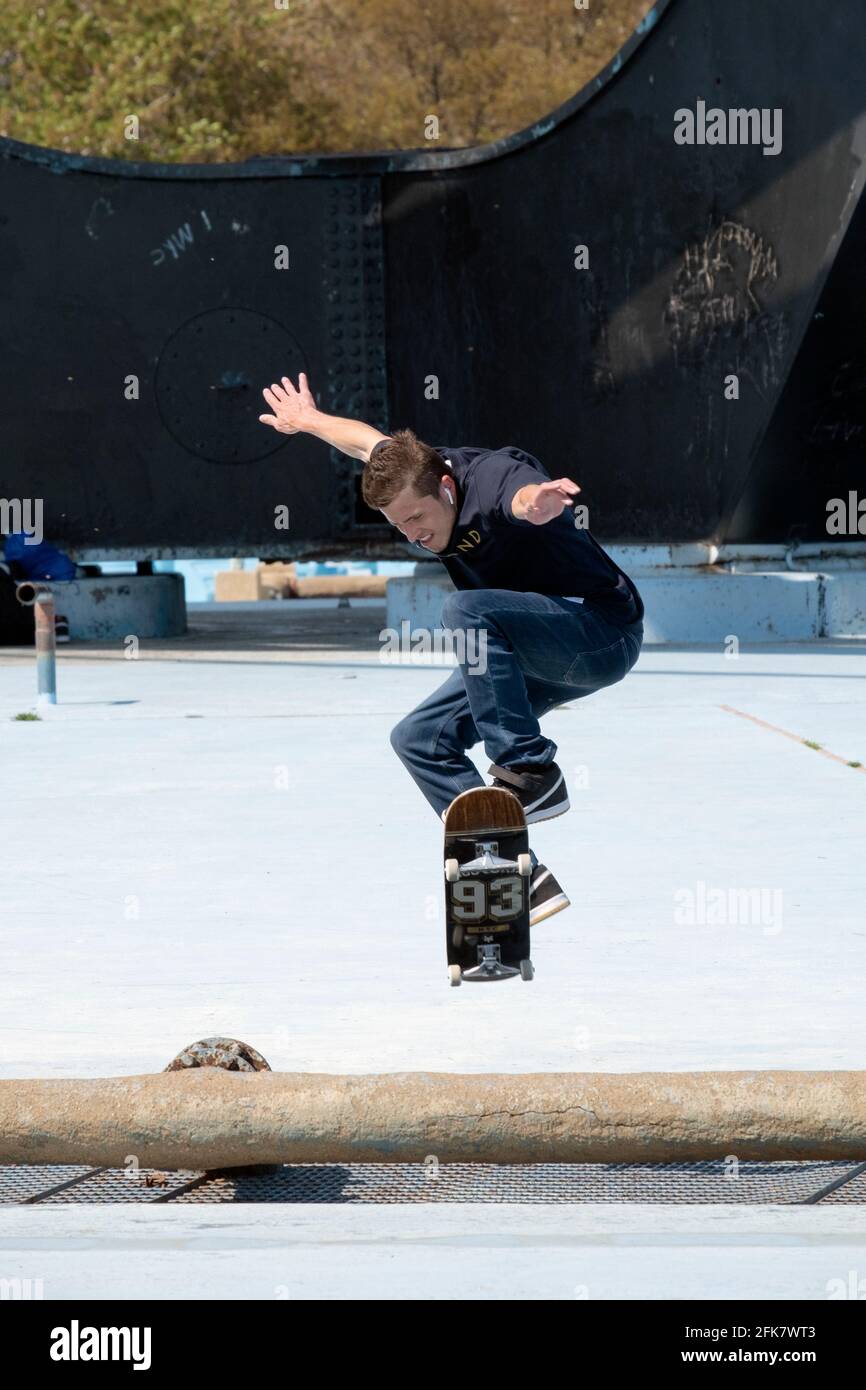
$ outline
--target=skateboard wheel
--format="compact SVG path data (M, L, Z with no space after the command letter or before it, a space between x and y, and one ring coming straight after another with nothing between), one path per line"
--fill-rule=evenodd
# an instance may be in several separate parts
M457 986L461 985L462 979L462 974L461 967L455 964L449 966L449 978L451 986Z
M520 962L520 974L523 981L531 981L534 977L534 968L531 959L525 959Z
M517 860L519 874L524 877L531 877L533 871L533 867L530 853L520 853Z
M445 877L448 882L454 882L458 880L460 876L459 863L457 859L451 858L445 860Z

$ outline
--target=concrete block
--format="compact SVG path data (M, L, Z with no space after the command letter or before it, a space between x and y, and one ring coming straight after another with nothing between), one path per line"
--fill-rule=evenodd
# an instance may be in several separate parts
M260 600L263 596L260 573L258 569L249 571L241 570L218 571L215 576L215 601L226 602Z
M184 580L179 573L161 573L152 575L115 575L87 577L63 582L52 581L50 586L55 596L56 614L67 617L71 638L83 640L122 639L129 635L145 638L180 636L187 631Z
M732 635L745 642L809 639L821 635L822 589L818 574L782 571L741 574L725 572L671 571L632 575L646 604L644 634L646 642L722 643Z
M782 570L737 572L666 568L645 571L628 565L624 554L625 567L638 587L646 605L645 640L651 643L716 643L721 646L730 635L744 642L809 640L817 637L866 636L866 571L852 570L828 574ZM417 629L440 627L442 604L453 587L446 575L426 571L411 577L390 579L387 585L387 626L399 631L401 622L408 621Z
M844 571L837 573L828 573L822 576L824 585L824 635L831 637L866 637L866 571Z
M442 606L448 594L454 591L454 586L445 572L430 566L431 573L388 579L386 586L386 626L397 631L401 630L401 621L408 620L415 628L432 629L440 628Z

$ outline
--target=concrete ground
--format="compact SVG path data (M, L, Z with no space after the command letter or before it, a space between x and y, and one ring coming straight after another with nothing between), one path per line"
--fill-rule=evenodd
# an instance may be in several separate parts
M736 658L704 648L647 648L627 681L545 718L571 789L572 812L533 831L534 849L558 874L574 905L534 933L535 980L479 990L447 987L442 923L440 826L389 748L390 727L448 674L442 666L384 664L378 657L384 607L372 601L193 608L189 638L142 644L137 659L126 659L122 644L61 650L58 705L36 723L13 718L36 707L33 653L0 649L1 846L0 1077L94 1076L153 1072L194 1039L222 1033L249 1041L279 1070L595 1071L862 1068L866 1057L864 862L866 733L866 641L743 647ZM427 1230L438 1264L457 1250L463 1276L495 1291L503 1279L497 1248L515 1246L529 1285L541 1289L550 1258L545 1230L561 1229L566 1210L490 1209L478 1218L486 1229L512 1232L461 1250L461 1240L435 1234L449 1214L411 1208L410 1228ZM716 1296L742 1297L744 1267L766 1271L768 1296L821 1296L822 1263L790 1261L777 1241L752 1265L752 1235L732 1234L741 1261L707 1255L705 1287ZM61 1236L87 1210L2 1213L0 1251L37 1223L64 1253L64 1287L109 1288L111 1216L100 1213L105 1261L72 1251ZM387 1269L359 1257L358 1280L380 1277L384 1297L426 1246L395 1235L392 1208L352 1215L392 1254ZM279 1231L301 1229L318 1250L311 1284L321 1293L342 1257L323 1207L280 1214ZM813 1251L825 1220L829 1251L842 1227L863 1244L855 1209L786 1211ZM613 1239L597 1269L600 1295L633 1297L640 1276ZM154 1212L113 1207L135 1225L145 1248ZM699 1241L674 1260L685 1281L701 1261ZM186 1223L213 1220L206 1210L182 1215ZM452 1218L469 1240L464 1208ZM594 1208L603 1230L611 1209Z
M865 1297L866 1213L862 1207L846 1210L624 1205L489 1206L472 1205L355 1207L336 1205L144 1208L132 1206L3 1209L0 1221L0 1270L4 1278L26 1280L47 1299L115 1299L328 1300L335 1299L686 1300L833 1300Z

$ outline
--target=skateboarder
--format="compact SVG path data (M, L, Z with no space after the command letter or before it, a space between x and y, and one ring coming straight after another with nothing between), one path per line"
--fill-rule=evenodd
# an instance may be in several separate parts
M391 736L392 746L440 818L458 793L485 784L465 751L482 740L490 760L493 783L519 796L528 825L557 816L570 809L565 777L555 761L556 745L542 734L538 719L551 709L620 681L635 664L642 644L644 605L635 586L586 529L577 527L571 508L581 488L570 478L550 479L539 461L518 448L430 447L406 428L388 436L359 421L329 416L318 410L303 373L297 389L287 377L262 392L273 413L258 418L283 433L308 432L364 463L362 496L411 542L442 562L457 590L445 599L441 625L455 635L459 664L442 686L397 724ZM530 892L532 926L570 905L565 892L549 870L535 860Z

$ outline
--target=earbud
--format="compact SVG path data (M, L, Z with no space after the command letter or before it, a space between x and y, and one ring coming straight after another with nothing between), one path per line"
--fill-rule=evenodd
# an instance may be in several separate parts
M444 484L441 489L444 493L450 505L454 507L454 499L449 489L445 489Z

